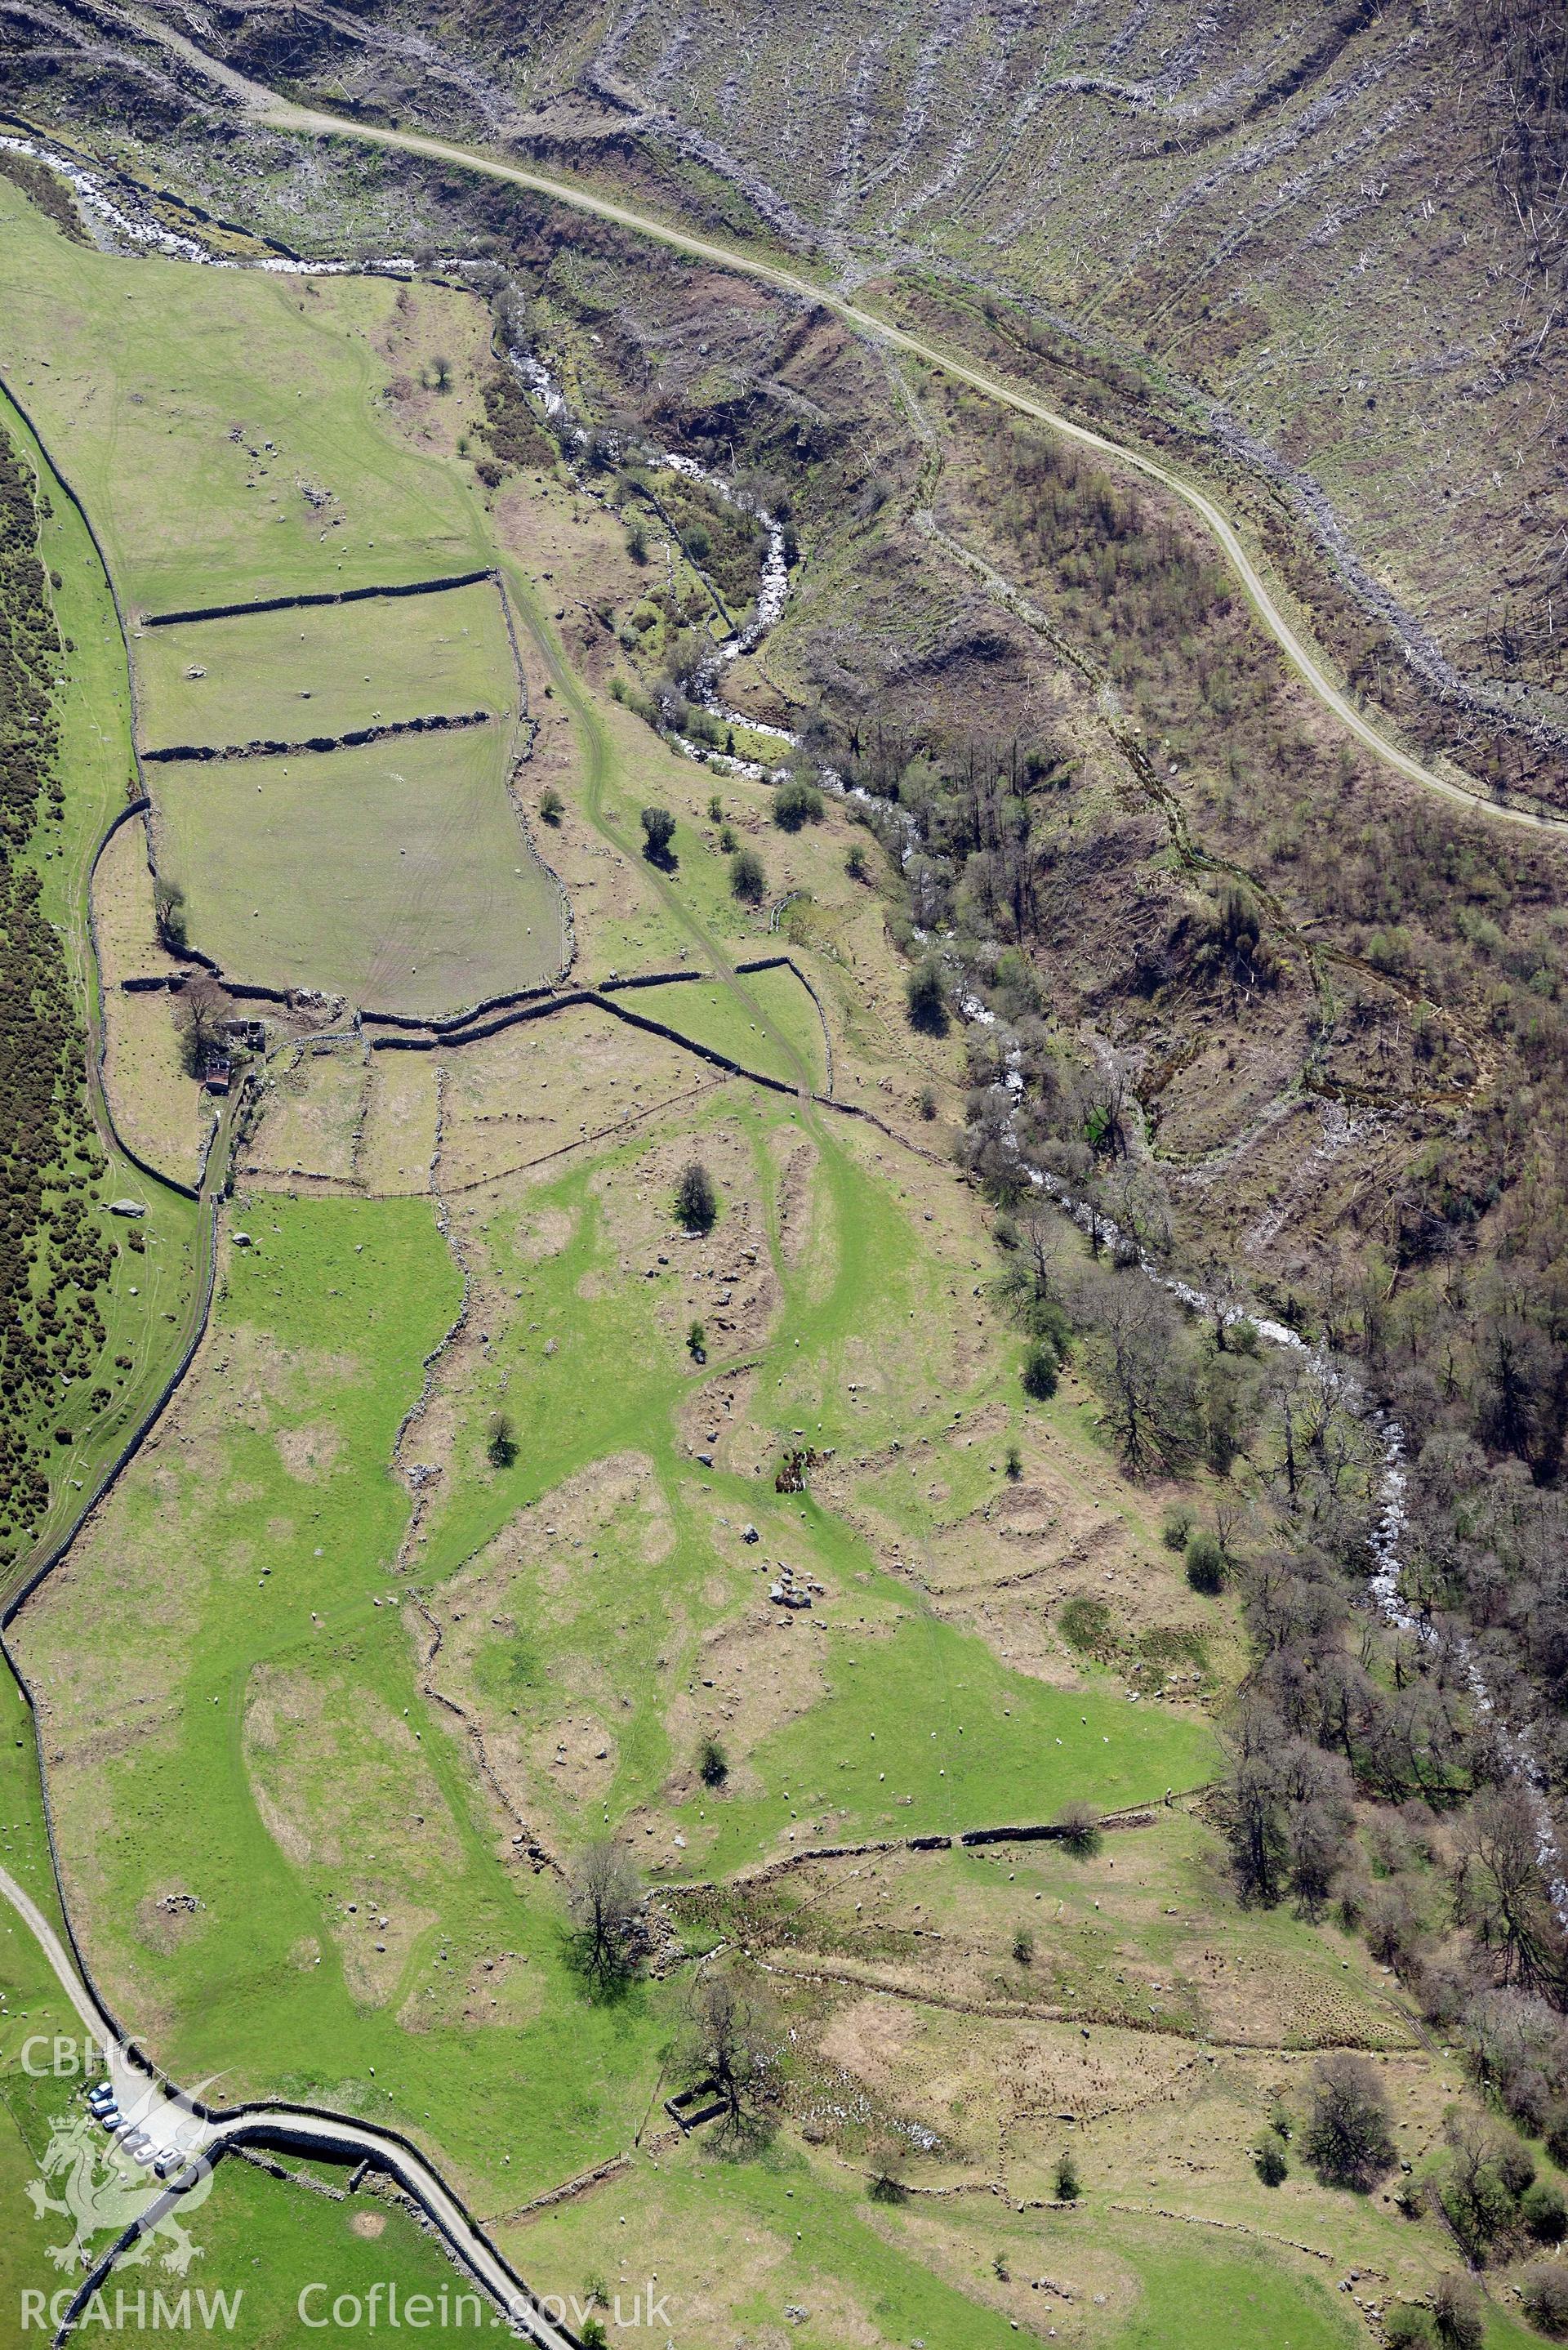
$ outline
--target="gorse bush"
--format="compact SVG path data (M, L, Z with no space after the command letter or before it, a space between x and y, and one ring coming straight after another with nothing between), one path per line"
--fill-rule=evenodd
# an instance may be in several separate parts
M1217 1595L1223 1589L1227 1579L1227 1564L1223 1551L1215 1534L1208 1529L1199 1527L1193 1530L1188 1540L1185 1557L1187 1579L1193 1589L1208 1596Z
M1568 2232L1568 2203L1561 2189L1552 2182L1539 2182L1531 2186L1521 2198L1521 2216L1532 2235L1542 2242L1560 2243Z
M1520 2283L1521 2298L1528 2318L1537 2330L1554 2341L1568 2338L1568 2271L1554 2263L1537 2263L1526 2271Z
M1431 2301L1435 2332L1445 2350L1480 2350L1485 2338L1486 2325L1479 2290L1468 2276L1452 2272L1439 2279L1432 2293Z
M820 821L824 812L824 796L818 788L797 778L792 778L775 787L773 804L773 813L774 823L786 831L796 832L806 823Z
M766 889L765 870L760 856L752 848L740 848L732 858L730 867L730 884L732 895L743 904L755 905L762 903Z
M88 1113L85 1055L66 935L48 916L38 850L57 854L64 803L56 684L70 649L61 639L38 554L39 518L33 475L0 430L0 937L4 942L4 987L0 991L0 1097L5 1105L0 1159L7 1205L0 1237L0 1567L9 1566L50 1495L51 1425L65 1403L64 1381L80 1382L98 1366L108 1334L99 1300L116 1253L89 1188L105 1170ZM176 944L174 919L183 901L171 886L160 899L166 939ZM133 1227L119 1243L132 1256L144 1253L148 1243Z
M1397 2302L1386 2305L1383 2323L1386 2341L1391 2350L1417 2350L1417 2345L1429 2345L1433 2340L1433 2322L1429 2312L1417 2303Z

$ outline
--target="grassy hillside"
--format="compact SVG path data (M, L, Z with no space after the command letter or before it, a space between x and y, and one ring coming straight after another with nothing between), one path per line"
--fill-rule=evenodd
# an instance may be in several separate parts
M389 707L392 689L490 690L497 720L473 734L155 772L160 860L234 972L422 1008L521 966L509 779L569 893L581 971L701 974L632 994L654 1037L590 1006L383 1050L307 1000L267 1009L210 1326L168 1417L16 1623L76 1929L113 2002L180 2076L385 2118L429 2149L542 2291L673 2294L668 2338L895 2344L1073 2339L1086 2350L1380 2340L1456 2268L1467 2147L1496 2221L1480 2330L1518 2342L1512 2296L1552 2230L1568 2059L1546 2002L1517 2004L1503 1944L1455 1928L1476 1898L1470 1682L1383 1634L1364 1599L1381 1440L1306 1353L1268 1352L1034 1215L1018 1155L1047 1151L1179 1263L1159 1219L1208 1238L1215 1289L1314 1278L1324 1233L1368 1195L1373 1172L1471 1141L1500 1099L1522 1007L1549 1055L1554 961L1505 962L1546 901L1546 851L1507 866L1484 836L1432 858L1420 940L1355 929L1418 861L1417 828L1305 711L1159 502L990 434L949 389L886 368L835 325L670 269L656 286L620 240L511 220L528 324L595 424L620 418L576 471L536 436L480 438L490 316L452 288L306 283L110 256L68 244L1 183L35 392L137 598L384 577L428 563L502 570L520 617L521 679L448 631L452 598L412 598L378 629L336 608L306 646L343 715ZM796 560L787 617L721 673L826 788L792 830L774 785L681 754L707 576L695 498L661 518L622 442L680 414L715 464L748 467ZM296 2263L413 2283L430 2249L380 2214L240 2171L219 2177L213 2243L250 2259L257 2344L288 2338ZM161 707L230 742L298 693L281 621L132 633ZM732 1991L742 2016L742 2126L682 2137L660 2109L720 2062L709 2002ZM1385 2137L1355 2184L1321 2137L1324 2059L1346 2053ZM1243 1881L1247 1786L1214 1785L1235 1700L1278 1706L1255 1768L1266 1883ZM585 1949L585 1853L607 1835L635 1881L618 1970ZM454 379L371 397L422 306L462 316ZM0 1744L14 1862L36 1882L40 1795L26 1743ZM140 1128L189 1149L184 1097L127 1027ZM1323 1253L1345 1325L1388 1305L1387 1268ZM836 1104L729 1078L685 1045L820 1080L831 1045ZM147 950L135 860L105 881L117 952ZM1500 1478L1483 1523L1494 1565L1519 1523L1551 1528ZM1518 2049L1505 2135L1472 2034ZM786 941L820 999L732 965ZM100 606L122 787L126 682ZM715 535L732 594L755 531ZM731 858L763 859L761 901L736 896ZM999 1825L1054 1830L977 1847L946 1840ZM79 896L52 901L87 971ZM668 855L645 851L642 812L675 821Z
M8 366L20 395L92 512L122 599L137 612L410 581L483 566L483 544L471 502L450 473L400 448L375 407L380 390L368 338L390 317L399 289L386 279L352 277L321 284L239 271L198 270L155 257L134 264L69 243L10 186L0 186L6 258Z
M0 1589L9 1589L75 1519L170 1377L199 1312L210 1248L208 1211L143 1173L119 1149L95 1092L99 981L87 939L88 878L100 838L124 805L131 775L124 653L106 582L85 527L19 417L5 402L0 408L16 491L41 560L33 704L23 700L21 671L9 671L7 775L12 793L10 945L14 973L7 1063L16 1125L10 1155L21 1213L8 1239L12 1345L23 1337L24 1314L41 1355L14 1357L6 1375L13 1471L26 1458L27 1474L10 1477L0 1550ZM49 794L26 802L31 761L46 753ZM135 1200L144 1211L131 1225L109 1217L115 1200ZM51 1038L63 1086L32 1048ZM40 1191L29 1201L23 1169L32 1159ZM37 1246L23 1226L29 1211L37 1217Z

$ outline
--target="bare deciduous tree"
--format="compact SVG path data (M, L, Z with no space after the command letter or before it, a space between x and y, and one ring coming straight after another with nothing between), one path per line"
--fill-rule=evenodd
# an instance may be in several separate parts
M1456 1914L1493 1957L1501 1982L1533 1992L1561 1996L1568 1977L1563 1935L1554 1918L1538 1860L1539 1825L1532 1799L1522 1788L1517 1785L1482 1790L1456 1832L1452 1884Z
M1099 1849L1101 1813L1098 1806L1084 1799L1075 1798L1063 1804L1057 1812L1054 1824L1069 1850L1081 1856L1091 1855Z
M580 1972L592 1988L601 1992L613 1991L627 1981L634 1969L642 1898L641 1887L628 1852L615 1839L607 1837L588 1845L575 1861L568 1877L567 1907L574 1926L573 1954Z
M722 2126L726 2133L738 2136L756 2127L779 2094L778 2033L767 2010L728 1974L708 1973L700 1981L694 1998L687 2054L691 2069L711 2083L726 2106Z
M1128 1472L1135 1476L1178 1471L1191 1461L1197 1447L1193 1384L1174 1312L1161 1293L1139 1274L1128 1271L1113 1277L1079 1284L1080 1314L1091 1326L1085 1348L1091 1375L1104 1400L1105 1415Z
M176 1000L176 1019L182 1033L182 1055L188 1074L196 1075L206 1054L223 1045L222 1022L232 1014L231 998L218 981L209 973L200 972L183 987Z

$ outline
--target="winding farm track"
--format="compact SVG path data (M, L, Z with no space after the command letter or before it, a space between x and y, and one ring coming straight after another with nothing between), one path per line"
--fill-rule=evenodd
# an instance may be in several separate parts
M700 237L575 183L415 131L360 122L296 104L236 73L167 27L135 18L140 27L236 99L254 120L272 130L320 138L343 138L397 150L517 186L708 263L756 279L794 298L826 307L879 346L914 358L1113 462L1135 469L1182 499L1211 532L1262 621L1304 682L1355 738L1404 779L1465 808L1538 829L1568 830L1568 819L1496 803L1434 772L1388 740L1346 700L1275 602L1232 525L1212 498L1160 463L1076 422L953 352L898 328L837 291L772 262ZM84 1957L67 1946L23 1887L0 1869L0 1894L35 1936L79 2021L102 2048L124 2110L145 2117L156 2134L206 2163L242 2145L269 2146L295 2153L368 2161L390 2175L421 2207L462 2263L491 2293L518 2334L546 2350L573 2350L574 2336L543 2312L481 2228L420 2152L401 2137L346 2115L268 2103L228 2110L210 2108L163 2081L115 2022L92 1985ZM134 2239L135 2230L109 2249L80 2289L58 2339L63 2341L80 2319L92 2292ZM690 918L717 974L752 1004L740 977ZM211 1155L200 1196L213 1204L226 1171L226 1148ZM596 804L605 751L588 724L588 767ZM95 1112L107 1122L96 1048L88 1058ZM138 2229L153 2224L171 2200L167 2193L151 2199ZM541 630L541 650L558 681L569 680ZM97 1004L89 987L89 1025L95 1048L101 1045ZM26 1586L30 1589L68 1545L68 1534ZM799 1087L808 1118L818 1105L808 1079ZM963 1842L1019 1835L1018 1829L964 1835ZM618 837L596 805L594 818L608 837Z
M1331 678L1321 657L1293 626L1223 509L1207 492L1159 461L1078 422L955 352L899 328L832 286L731 245L709 240L573 182L418 131L350 119L296 103L236 72L167 26L127 11L127 19L234 99L256 122L271 130L319 138L338 138L389 148L511 184L639 234L693 258L750 276L799 300L829 308L881 348L904 353L970 386L1000 405L1042 423L1080 446L1141 473L1181 499L1211 533L1261 621L1294 671L1355 740L1401 777L1462 808L1533 830L1568 832L1568 817L1496 801L1473 787L1438 774L1402 748L1365 717Z

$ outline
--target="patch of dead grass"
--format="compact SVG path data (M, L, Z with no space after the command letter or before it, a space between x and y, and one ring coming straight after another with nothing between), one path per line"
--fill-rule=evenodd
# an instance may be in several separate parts
M374 1195L420 1193L428 1190L436 1144L437 1102L437 1066L432 1055L392 1051L370 1055L370 1083L365 1107L359 1169L368 1191Z
M240 1170L241 1177L262 1173L316 1176L347 1185L359 1183L358 1154L370 1087L370 1075L363 1053L354 1045L323 1049L306 1046L293 1066L267 1079L263 1112L244 1149Z
M456 1825L411 1729L378 1693L341 1674L263 1665L253 1670L246 1695L243 1736L244 1761L256 1805L269 1834L293 1866L331 1878L329 1924L353 1996L367 2004L383 2004L393 1994L415 1943L439 1913L431 1904L457 1846Z
M489 1039L439 1056L446 1073L441 1166L441 1188L448 1193L539 1164L542 1180L553 1180L572 1163L567 1154L597 1137L639 1132L641 1120L665 1102L688 1105L711 1085L690 1055L589 1007L576 1007L544 1019L523 1023Z

